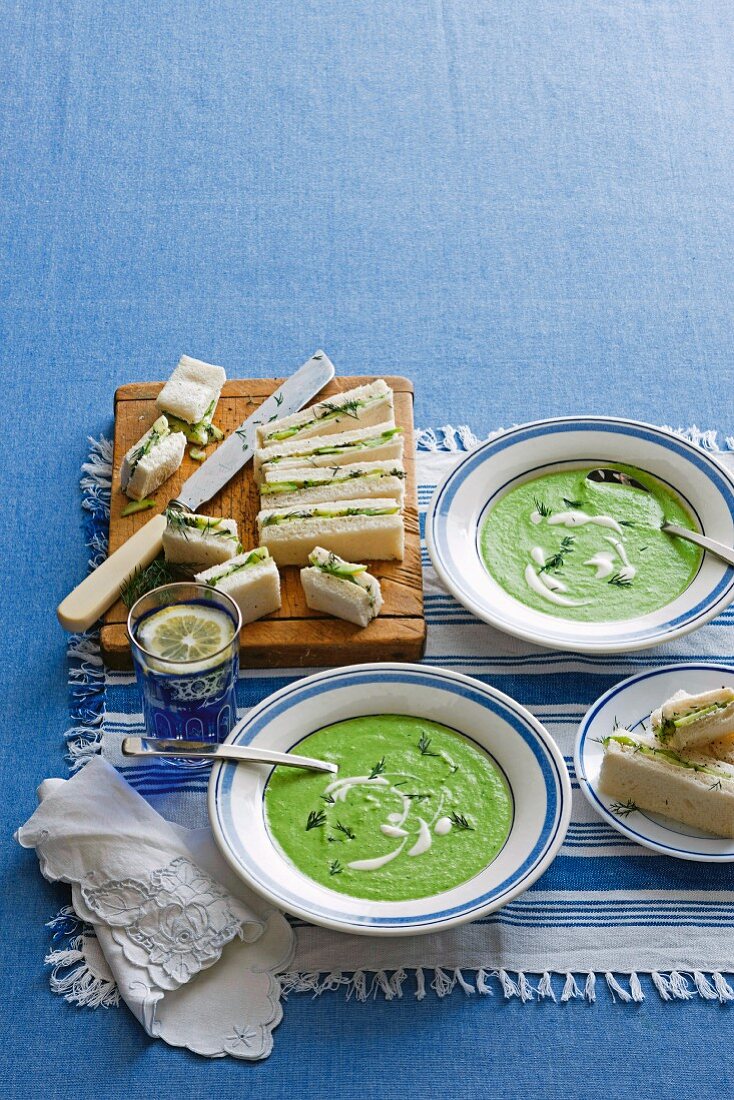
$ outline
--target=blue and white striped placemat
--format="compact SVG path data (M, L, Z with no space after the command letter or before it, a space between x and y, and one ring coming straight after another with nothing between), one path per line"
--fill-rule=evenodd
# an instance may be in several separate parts
M734 610L729 610L696 633L650 651L598 657L539 649L500 633L471 616L440 585L422 545L428 638L425 662L465 672L504 691L528 707L555 737L569 766L573 789L573 817L561 852L547 873L523 896L495 914L464 927L429 936L377 940L335 933L296 921L298 944L293 973L284 977L284 991L319 991L340 987L361 999L379 991L389 998L402 995L404 985L421 998L429 987L442 996L459 984L467 993L500 991L508 998L594 1001L596 980L603 979L620 1002L639 1002L653 986L664 1000L700 998L718 1002L734 1001L734 989L723 975L734 972L734 867L690 863L659 856L619 835L593 813L580 791L573 770L573 743L579 723L588 706L613 684L645 667L699 659L729 663L734 653ZM72 707L76 725L68 734L73 767L81 766L91 753L99 751L164 815L191 826L206 825L206 774L176 775L175 787L161 769L120 757L121 736L144 731L134 676L103 669L94 638L75 638L71 648ZM420 432L418 465L421 530L432 491L461 454L479 441L467 428ZM95 443L81 479L94 563L103 556L109 493L110 447L104 441ZM237 690L239 716L266 695L303 674L299 670L242 671ZM715 435L690 429L687 436L708 449L717 450ZM719 457L734 466L730 439Z

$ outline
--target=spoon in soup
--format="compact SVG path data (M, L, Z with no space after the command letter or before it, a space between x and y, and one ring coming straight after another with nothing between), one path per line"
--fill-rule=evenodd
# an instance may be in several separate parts
M667 534L684 539L701 547L734 568L734 550L726 545L692 530L683 527L665 520L660 529ZM611 484L617 484L649 493L649 489L639 481L621 471L608 468L596 468L587 475L586 480L598 483Z

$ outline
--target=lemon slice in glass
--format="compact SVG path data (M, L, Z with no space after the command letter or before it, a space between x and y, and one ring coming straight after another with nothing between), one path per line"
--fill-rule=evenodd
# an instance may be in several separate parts
M209 608L196 604L184 604L163 608L153 614L141 624L137 636L142 647L160 659L174 661L201 661L213 655L226 646L233 636L233 624L228 615L219 609Z

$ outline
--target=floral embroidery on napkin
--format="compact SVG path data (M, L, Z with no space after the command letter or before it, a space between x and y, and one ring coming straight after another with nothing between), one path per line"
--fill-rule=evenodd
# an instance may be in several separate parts
M175 984L182 984L218 959L224 946L241 931L243 922L229 894L186 857L178 857L166 866L149 873L146 879L108 880L100 884L94 883L94 875L90 874L81 886L82 897L88 907L112 928L124 928L128 939L143 951L150 966L161 969Z

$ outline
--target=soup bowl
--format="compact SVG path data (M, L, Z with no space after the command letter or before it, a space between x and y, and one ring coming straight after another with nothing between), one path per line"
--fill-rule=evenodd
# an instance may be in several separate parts
M563 607L547 612L533 609L506 591L489 572L481 554L481 530L491 509L504 495L523 483L550 473L615 464L634 467L652 476L681 501L699 531L729 546L734 545L734 478L714 456L671 432L644 423L600 417L568 417L525 424L497 436L464 457L435 491L426 518L426 542L431 561L447 589L474 615L505 632L537 645L584 653L615 653L651 647L695 630L726 608L734 597L734 570L707 553L685 590L657 610L623 619L589 622L563 618Z
M406 901L382 901L353 897L318 884L292 864L271 836L265 809L265 790L273 769L264 765L215 764L210 778L208 804L214 838L231 867L255 890L281 909L310 922L350 933L395 936L438 931L491 913L524 892L552 862L564 838L570 814L570 782L562 755L547 731L528 711L506 695L468 676L434 667L386 662L325 671L284 687L252 709L243 728L229 737L231 743L285 751L296 750L306 737L327 725L357 717L385 714L406 715L445 724L490 756L504 777L512 802L512 821L503 847L486 867L469 880L441 893Z

